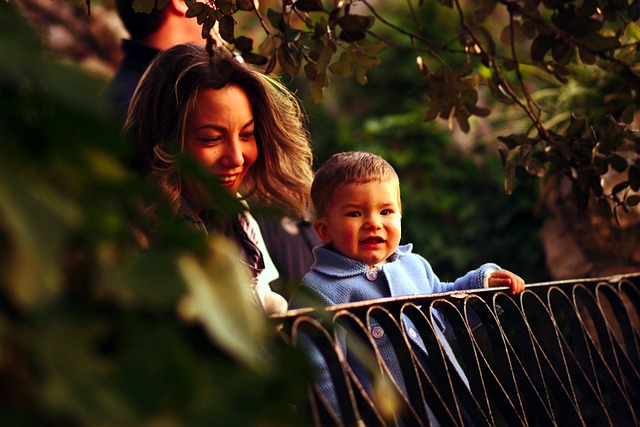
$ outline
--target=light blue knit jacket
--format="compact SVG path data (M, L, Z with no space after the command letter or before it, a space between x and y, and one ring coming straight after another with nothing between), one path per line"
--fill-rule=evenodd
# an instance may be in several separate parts
M298 289L293 295L289 304L290 309L305 307L309 305L309 297L317 299L316 303L325 306L383 298L438 293L450 291L482 288L484 284L484 275L487 270L497 270L501 268L494 263L487 263L452 282L441 282L426 259L417 254L412 253L412 244L407 244L399 247L378 272L376 280L367 279L366 273L370 270L366 264L343 256L332 250L328 245L316 247L313 252L316 260L310 271L303 279ZM340 411L327 367L320 353L307 337L301 336L298 344L307 355L316 373L316 383L339 417ZM375 339L376 344L391 373L402 387L401 371L391 344L385 333L380 336L380 325L372 318L369 332ZM346 341L343 330L338 330L339 344L350 366L367 391L371 393L370 385L362 365L347 352ZM407 334L419 348L424 349L424 345L419 336L409 330L415 327L405 315L402 326L407 330ZM455 360L452 351L448 348L450 357ZM371 333L377 328L377 334Z

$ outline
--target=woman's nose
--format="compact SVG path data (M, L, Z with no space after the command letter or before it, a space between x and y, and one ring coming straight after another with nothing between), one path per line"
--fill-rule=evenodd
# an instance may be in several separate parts
M222 159L221 159L224 166L229 167L234 167L242 165L244 161L242 149L240 142L234 138L229 141L225 144Z

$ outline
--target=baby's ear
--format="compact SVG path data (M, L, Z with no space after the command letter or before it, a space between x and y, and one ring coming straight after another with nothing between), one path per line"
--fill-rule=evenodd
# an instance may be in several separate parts
M331 239L327 224L325 218L318 218L314 220L313 227L316 233L319 237L321 241L325 244L331 243Z

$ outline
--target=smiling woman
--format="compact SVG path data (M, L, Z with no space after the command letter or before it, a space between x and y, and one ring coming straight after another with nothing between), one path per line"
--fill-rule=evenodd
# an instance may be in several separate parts
M229 190L232 194L236 194L245 176L258 157L258 150L254 128L255 123L250 101L243 89L234 85L229 85L219 89L206 89L197 96L197 105L187 121L185 132L185 151L195 160L205 168L210 171L223 187ZM194 193L188 182L184 182L183 194L194 209L200 209L201 197Z
M137 141L137 153L134 164L159 190L170 205L174 215L186 219L202 232L221 232L237 242L240 250L238 256L248 267L259 302L268 314L286 309L286 301L270 290L269 283L279 275L271 261L257 224L248 209L247 199L265 206L274 206L293 216L302 216L309 206L309 189L312 178L312 155L306 122L296 98L282 84L239 60L229 50L214 47L210 55L203 47L187 44L176 46L158 54L143 76L132 98L123 132ZM222 215L212 189L180 168L180 157L187 156L233 196L239 198L246 210L238 215ZM150 206L151 214L156 206Z

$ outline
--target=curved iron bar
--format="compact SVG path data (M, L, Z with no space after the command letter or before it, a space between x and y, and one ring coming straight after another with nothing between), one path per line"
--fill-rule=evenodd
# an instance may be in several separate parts
M330 397L315 385L310 385L308 408L316 425L427 426L437 424L444 426L640 426L640 273L601 278L550 282L528 285L523 293L513 297L502 288L374 300L329 307L296 310L279 317L285 333L295 347L301 345L326 367L324 374L333 393Z

